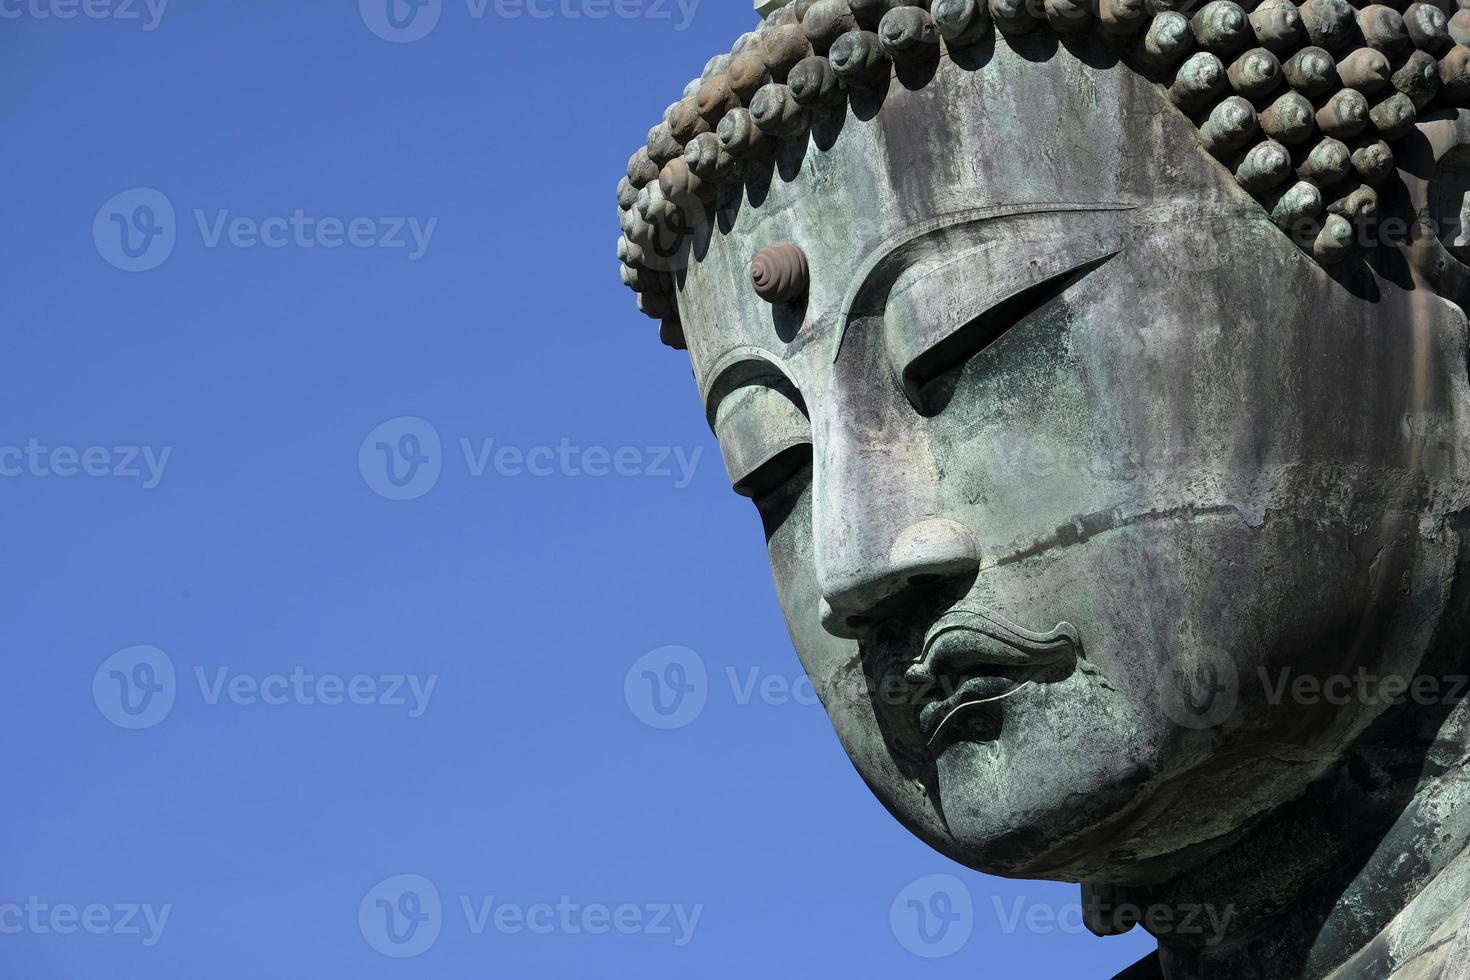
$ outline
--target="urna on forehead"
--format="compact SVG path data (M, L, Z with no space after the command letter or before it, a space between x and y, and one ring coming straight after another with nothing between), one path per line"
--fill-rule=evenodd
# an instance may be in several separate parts
M977 235L990 233L1000 249L1025 249L1043 215L1056 214L1059 233L1086 236L1097 223L1085 217L1100 208L1120 213L1119 222L1139 229L1233 212L1247 218L1260 211L1249 196L1219 179L1214 162L1200 149L1187 119L1170 109L1166 96L1137 73L1056 51L1056 38L1038 32L1011 45L999 45L971 61L940 60L921 87L895 86L876 111L829 117L814 124L811 143L788 142L769 161L747 162L742 179L708 216L712 227L698 230L686 265L674 276L685 341L701 378L722 352L742 344L780 349L783 341L836 343L836 336L815 337L811 326L792 337L792 316L825 326L838 324L865 287L902 271L884 266L884 259L923 252L914 245L934 237L934 249L955 251ZM780 246L799 248L805 289L799 309L756 287L753 272L783 266Z
M1451 0L1353 7L1344 0L1183 2L1164 0L794 0L712 60L647 135L618 186L622 275L669 344L684 346L681 314L691 302L710 309L745 309L752 295L732 288L731 269L749 262L756 249L800 234L816 265L855 263L907 222L1004 201L1241 200L1325 268L1353 257L1383 213L1405 204L1395 153L1425 115L1468 101L1470 17ZM842 288L813 268L813 288Z

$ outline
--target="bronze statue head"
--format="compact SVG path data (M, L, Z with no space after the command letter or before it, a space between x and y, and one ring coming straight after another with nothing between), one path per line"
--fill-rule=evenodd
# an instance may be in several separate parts
M760 513L780 603L797 651L860 775L902 824L943 853L981 871L1147 890L1221 877L1241 856L1277 853L1253 840L1291 806L1340 795L1342 768L1395 745L1419 762L1396 802L1345 810L1384 821L1465 753L1457 704L1383 695L1384 679L1452 678L1467 667L1463 641L1470 423L1460 212L1467 198L1466 16L1421 1L1407 8L1266 0L1249 11L1227 0L1190 10L1159 0L889 3L797 0L708 66L634 156L620 191L624 276L672 346L685 347L733 485ZM1342 956L1303 948L1291 977ZM1354 679L1351 697L1327 696L1338 677ZM1178 965L1170 976L1233 975Z

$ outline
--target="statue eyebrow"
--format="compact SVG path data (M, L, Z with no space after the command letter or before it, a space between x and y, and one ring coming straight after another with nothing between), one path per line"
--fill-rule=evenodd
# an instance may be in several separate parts
M885 295L898 276L909 264L910 257L920 243L943 231L1002 218L1027 215L1134 211L1138 205L1121 203L1078 203L1036 202L1038 203L989 205L941 215L905 227L873 247L859 266L841 306L838 338L832 357L834 363L838 358L854 314Z
M763 377L783 379L799 396L799 391L789 371L768 351L753 346L742 346L726 351L706 374L706 381L702 387L701 400L705 407L708 422L712 428L719 403L731 392Z

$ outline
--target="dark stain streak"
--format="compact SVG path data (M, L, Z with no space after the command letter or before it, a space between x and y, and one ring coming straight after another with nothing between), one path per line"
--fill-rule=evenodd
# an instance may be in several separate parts
M1238 508L1229 504L1207 506L1185 505L1179 507L1150 511L1124 516L1118 507L1076 517L1071 523L1059 526L1052 536L1037 541L1025 548L995 560L997 566L1011 564L1040 554L1054 548L1065 547L1081 543L1100 533L1159 520L1180 519L1238 514Z

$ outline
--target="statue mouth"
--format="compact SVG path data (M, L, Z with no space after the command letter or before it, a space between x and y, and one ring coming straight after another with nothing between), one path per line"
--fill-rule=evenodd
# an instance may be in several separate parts
M990 742L998 738L1002 719L1001 703L1061 666L1070 666L1082 646L1076 630L1066 621L1043 633L1027 630L979 604L963 603L946 612L927 632L919 659L904 672L905 680L919 690L917 717L919 729L932 753L940 751L957 738Z

